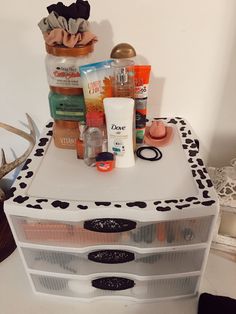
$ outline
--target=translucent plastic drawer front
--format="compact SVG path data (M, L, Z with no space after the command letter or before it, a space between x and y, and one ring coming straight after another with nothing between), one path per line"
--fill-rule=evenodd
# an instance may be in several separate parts
M133 222L120 219L97 219L77 223L75 222L62 222L50 220L37 220L29 218L18 217L14 216L13 221L18 237L20 241L48 245L60 246L83 247L92 246L102 244L127 245L141 248L145 247L168 246L185 245L205 242L208 240L208 236L212 221L213 216L207 216L190 219L150 223Z
M96 277L92 280L86 280L68 279L37 275L31 275L37 292L46 293L46 294L80 298L83 299L87 299L103 297L128 297L141 300L155 299L160 298L177 297L194 294L198 278L197 276L154 280L136 280L131 277Z
M84 275L84 276L97 273L115 273L115 272L147 276L180 273L195 271L200 271L204 255L204 249L196 249L189 251L176 251L142 254L131 251L114 249L108 250L96 250L85 253L70 253L66 252L42 250L23 248L23 253L25 257L27 265L31 269L47 272L66 274Z

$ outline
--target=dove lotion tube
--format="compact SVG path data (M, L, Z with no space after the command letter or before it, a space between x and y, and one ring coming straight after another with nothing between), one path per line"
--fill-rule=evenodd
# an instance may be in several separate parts
M112 97L110 98L104 98L104 109L106 118L106 122L108 139L108 151L115 155L116 168L124 168L131 167L135 165L134 151L133 134L134 105L134 101L132 98Z

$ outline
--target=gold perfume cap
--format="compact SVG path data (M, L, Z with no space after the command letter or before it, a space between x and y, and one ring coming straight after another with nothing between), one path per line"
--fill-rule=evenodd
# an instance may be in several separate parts
M136 52L135 50L130 44L126 43L121 43L117 45L112 49L110 56L111 58L116 59L131 58L136 56Z

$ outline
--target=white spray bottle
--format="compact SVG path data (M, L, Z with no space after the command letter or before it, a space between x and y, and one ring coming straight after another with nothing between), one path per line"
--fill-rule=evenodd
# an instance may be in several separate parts
M131 167L135 165L134 151L133 140L133 129L134 107L134 101L132 98L112 97L110 98L106 98L103 100L106 119L107 130L108 140L108 151L115 154L116 166L118 168L122 168Z

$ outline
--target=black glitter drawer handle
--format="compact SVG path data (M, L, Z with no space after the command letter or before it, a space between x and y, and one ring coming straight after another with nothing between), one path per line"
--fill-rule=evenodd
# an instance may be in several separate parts
M135 257L134 253L122 250L98 250L100 251L95 251L88 254L88 259L91 261L99 263L110 264L116 264L129 262L134 260L136 258Z
M135 284L134 281L126 278L118 277L102 277L104 278L99 278L92 281L92 286L94 287L102 290L117 291L129 289L134 287Z
M128 231L132 230L136 228L136 222L130 220L122 219L105 218L101 219L97 219L89 220L84 222L84 228L91 231L109 233L115 233Z

